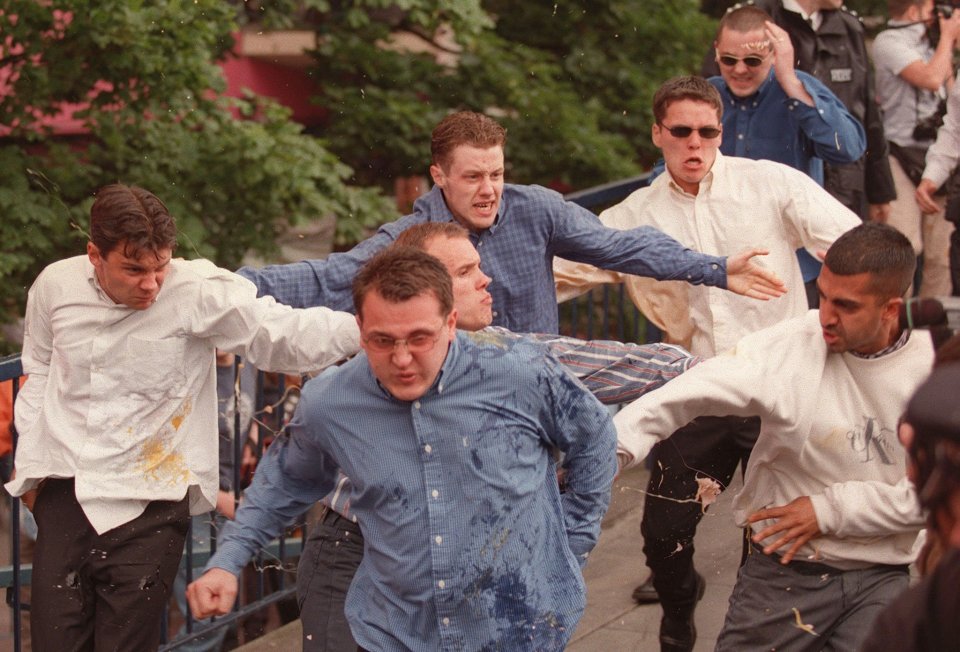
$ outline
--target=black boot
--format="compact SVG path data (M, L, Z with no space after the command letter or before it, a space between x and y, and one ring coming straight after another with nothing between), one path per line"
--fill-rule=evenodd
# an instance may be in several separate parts
M664 614L661 620L659 637L661 646L661 652L692 652L697 636L694 621L694 615L697 603L701 600L704 594L706 585L705 579L698 573L694 572L695 587L692 593L694 599L690 601L663 604Z

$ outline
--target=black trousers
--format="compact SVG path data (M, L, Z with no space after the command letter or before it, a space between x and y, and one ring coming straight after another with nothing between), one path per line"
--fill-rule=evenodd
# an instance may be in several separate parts
M328 508L317 524L311 529L300 558L297 575L297 592L303 635L303 652L340 652L353 649L357 646L344 613L346 594L363 557L363 538L359 525Z
M700 501L696 500L701 479L714 479L724 491L732 479L738 465L745 467L760 429L760 418L714 417L701 417L678 431L653 449L653 465L647 489L641 526L644 542L643 551L665 614L673 618L688 618L697 603L697 585L693 560L694 551L693 538L705 509Z
M181 556L189 521L188 500L151 502L144 513L132 521L101 534L96 533L77 502L72 479L48 479L41 488L33 510L39 530L34 553L31 613L31 639L33 652L108 651L144 652L159 647L161 616L167 605Z

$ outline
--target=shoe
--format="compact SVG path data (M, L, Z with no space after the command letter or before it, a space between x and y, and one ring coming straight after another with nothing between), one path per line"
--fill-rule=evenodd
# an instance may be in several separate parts
M642 605L658 603L660 600L659 596L653 585L653 577L651 573L644 582L636 587L632 594L632 599L638 604Z
M686 617L669 617L665 614L661 620L659 637L661 646L661 652L692 652L697 636L694 620L694 614L696 605L704 596L706 584L705 580L699 573L695 573L697 585L696 592L697 598Z

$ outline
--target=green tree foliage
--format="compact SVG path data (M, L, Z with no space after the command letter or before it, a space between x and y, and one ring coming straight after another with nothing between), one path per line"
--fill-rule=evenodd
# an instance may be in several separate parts
M82 252L92 192L101 185L117 181L144 186L162 198L178 220L181 235L179 253L187 257L204 256L228 267L237 266L245 252L273 253L276 236L288 226L326 215L336 215L341 232L359 233L363 224L379 223L395 216L391 203L376 190L350 187L351 171L317 139L307 135L290 118L289 111L264 98L251 95L235 100L220 96L225 84L215 60L229 50L237 24L236 7L218 0L167 0L159 3L134 0L3 0L0 4L0 68L8 77L0 112L4 135L0 142L0 322L22 314L25 291L41 268L54 259ZM75 139L52 138L45 119L67 112L81 126Z
M324 80L322 94L315 100L330 111L329 141L332 149L355 169L359 179L366 181L424 172L431 128L446 112L459 107L493 113L509 130L508 174L512 182L552 184L561 188L580 188L634 174L655 157L649 139L651 94L666 77L696 70L715 27L699 10L695 0L574 0L567 2L487 0L478 3L483 12L462 11L467 2L438 3L431 11L379 11L384 2L315 3L302 19L321 35L316 74ZM440 65L432 55L398 52L380 47L392 31L404 31L456 55L457 65ZM453 48L434 34L440 28L450 27L458 39ZM261 19L270 22L272 14L268 10Z

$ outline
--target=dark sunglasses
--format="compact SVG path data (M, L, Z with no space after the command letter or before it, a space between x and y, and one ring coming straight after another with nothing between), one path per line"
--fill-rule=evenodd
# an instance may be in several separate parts
M670 127L661 124L660 126L668 131L674 138L688 138L695 130L702 138L709 139L713 139L718 137L721 133L720 128L708 127L702 127L695 129L688 126L678 126Z
M766 57L754 56L749 56L741 58L728 55L721 55L718 59L721 64L730 67L734 67L738 62L742 61L747 66L751 68L755 68L760 66L765 61Z

